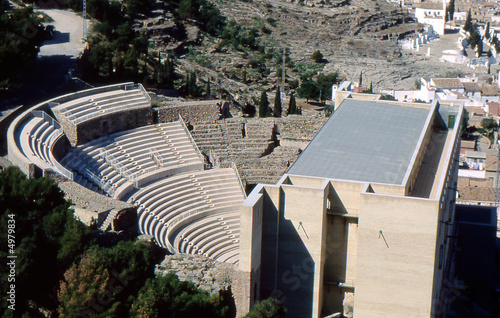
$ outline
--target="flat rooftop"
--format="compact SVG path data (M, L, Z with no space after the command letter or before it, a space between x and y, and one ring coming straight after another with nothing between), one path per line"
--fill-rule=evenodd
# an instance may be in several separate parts
M401 185L415 150L429 114L429 109L376 101L345 99L329 119L304 151L289 169L286 174L327 178Z

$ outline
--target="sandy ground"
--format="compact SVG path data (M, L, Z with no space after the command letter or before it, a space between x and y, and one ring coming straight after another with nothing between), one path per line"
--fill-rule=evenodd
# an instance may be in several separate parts
M54 21L49 24L55 25L55 31L53 39L44 42L43 46L40 48L39 57L57 55L65 55L75 57L79 57L85 46L82 40L83 34L83 21L82 17L77 15L73 12L56 9L42 9L44 10L39 10L50 16Z

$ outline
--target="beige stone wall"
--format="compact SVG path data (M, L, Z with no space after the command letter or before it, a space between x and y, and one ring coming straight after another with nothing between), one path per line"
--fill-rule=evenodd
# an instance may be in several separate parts
M54 111L54 115L61 125L62 126L67 137L73 147L112 133L135 128L147 125L151 125L153 122L153 115L150 107L144 107L146 108L132 109L128 109L122 112L109 113L102 116L93 118L77 124L75 125L57 111Z
M263 212L263 199L261 190L257 189L246 199L242 205L240 224L240 253L239 268L241 272L248 276L248 288L241 291L243 293L237 297L240 297L241 308L240 313L245 314L242 310L246 308L246 312L259 300L260 296L261 257Z
M354 306L354 317L429 317L431 313L432 294L435 264L436 234L438 215L438 201L403 197L395 197L365 193L361 195L361 204L358 233L357 255L356 286Z
M189 105L172 106L158 107L158 118L160 123L168 122L177 121L180 114L184 120L187 124L191 124L205 122L214 122L220 118L219 106L216 103L220 101L215 101L211 104Z
M325 261L326 241L326 229L327 225L326 218L326 195L327 187L318 189L308 188L301 188L283 185L282 189L284 193L284 204L287 208L284 215L284 218L291 221L293 225L315 264L313 273L309 273L313 276L313 298L312 317L320 317L323 300L323 269Z

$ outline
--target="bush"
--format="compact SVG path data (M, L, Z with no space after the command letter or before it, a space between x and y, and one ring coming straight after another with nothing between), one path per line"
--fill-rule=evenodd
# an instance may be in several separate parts
M297 91L297 95L300 97L305 98L309 101L309 99L317 100L319 96L319 90L317 85L314 81L310 80L305 80L307 81L303 81Z
M244 318L284 318L287 311L285 307L277 300L273 298L269 298L259 302L252 307L250 311Z
M318 50L317 50L315 51L314 51L311 57L313 61L316 61L314 62L318 63L322 62L323 58L323 54Z
M36 58L40 47L45 39L44 29L40 22L41 21L31 7L19 9L15 9L10 11L4 11L7 7L7 1L1 0L0 6L5 8L0 11L0 82L7 83L10 79L14 78L17 73L27 62Z

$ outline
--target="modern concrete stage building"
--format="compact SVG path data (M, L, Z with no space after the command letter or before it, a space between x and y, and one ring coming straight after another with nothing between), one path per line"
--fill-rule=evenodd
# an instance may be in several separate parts
M364 317L440 317L446 309L446 299L454 269L452 254L454 244L454 207L463 105L444 101L429 104L360 100L346 98L300 156L276 185L258 185L244 202L242 208L240 242L240 269L248 273L251 281L248 304L272 296L282 301L288 309L287 317L322 317L343 311L346 316Z

